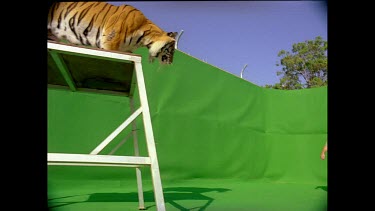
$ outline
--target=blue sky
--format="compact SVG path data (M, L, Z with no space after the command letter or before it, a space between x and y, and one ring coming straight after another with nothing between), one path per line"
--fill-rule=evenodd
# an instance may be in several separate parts
M178 44L178 49L225 71L240 77L241 69L248 64L243 74L243 79L259 86L278 83L280 78L275 74L282 68L275 65L281 60L277 55L280 50L292 51L292 44L315 39L315 37L320 36L327 41L327 8L326 1L126 1L117 1L108 3L116 5L127 3L142 11L144 15L165 31L184 31Z

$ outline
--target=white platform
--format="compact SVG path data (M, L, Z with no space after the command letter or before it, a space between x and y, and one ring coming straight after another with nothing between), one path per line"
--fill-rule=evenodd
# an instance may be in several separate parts
M98 93L119 95L130 98L130 109L132 113L127 119L96 147L90 152L86 154L56 153L47 153L48 157L48 165L91 166L104 166L135 167L138 187L139 205L139 209L145 209L143 195L141 171L139 167L144 166L150 166L157 211L165 211L165 205L160 174L152 127L141 61L141 57L137 55L120 52L89 48L48 41L48 88L56 88L65 89L76 92L94 92ZM134 142L135 152L135 156L130 156L98 155L120 132L131 125L132 129L132 134ZM148 153L148 157L143 157L139 156L138 142L137 137L135 119L142 115ZM140 107L135 110L133 99L133 92L138 87L140 102Z

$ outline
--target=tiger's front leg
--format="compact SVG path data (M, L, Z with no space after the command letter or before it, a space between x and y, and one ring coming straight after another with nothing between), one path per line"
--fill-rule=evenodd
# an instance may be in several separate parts
M120 42L119 36L117 32L114 29L109 32L104 31L102 36L101 39L101 47L106 50L115 50L115 51L119 50Z
M148 59L149 63L153 63L155 59L155 57L154 57L150 55L149 55Z

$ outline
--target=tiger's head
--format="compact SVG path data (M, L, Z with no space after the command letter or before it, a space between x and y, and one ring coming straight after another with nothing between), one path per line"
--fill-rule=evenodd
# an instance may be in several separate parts
M172 64L174 55L175 45L176 40L175 39L177 35L177 32L169 32L163 34L155 39L148 45L149 49L149 62L153 62L155 58L158 58L160 63L163 64Z

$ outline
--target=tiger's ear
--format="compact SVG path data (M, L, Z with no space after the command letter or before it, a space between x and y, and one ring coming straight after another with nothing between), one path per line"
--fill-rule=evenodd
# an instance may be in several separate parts
M167 35L173 38L177 38L176 37L178 33L179 32L168 32Z

